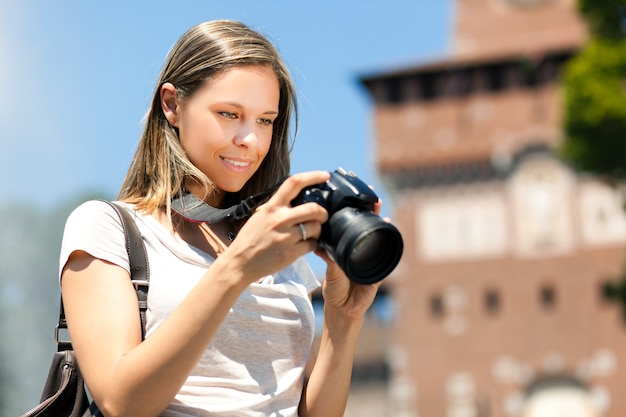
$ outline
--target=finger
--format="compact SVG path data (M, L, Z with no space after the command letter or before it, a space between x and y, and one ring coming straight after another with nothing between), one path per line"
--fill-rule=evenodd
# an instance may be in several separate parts
M379 215L381 211L382 205L382 200L379 198L378 200L374 205L372 212L377 215Z
M296 224L293 228L294 232L294 236L299 240L305 241L306 240L317 240L321 232L321 223L313 221L309 221L307 222L301 222Z
M300 240L304 241L308 240L309 236L307 231L305 223L298 223L297 225L299 229L300 235L301 233L301 238ZM297 236L297 231L296 234Z
M299 242L295 245L298 247L303 247L305 251L305 254L308 253L316 251L318 246L317 241L313 239L308 239L306 240L299 240Z
M326 171L311 171L309 172L295 174L287 178L272 197L272 200L281 204L290 204L292 200L296 198L304 188L315 185L322 184L330 179L330 173Z

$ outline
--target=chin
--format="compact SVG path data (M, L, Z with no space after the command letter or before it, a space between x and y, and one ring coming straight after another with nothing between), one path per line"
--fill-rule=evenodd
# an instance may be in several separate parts
M220 189L225 192L232 193L237 193L241 191L244 187L246 183L242 183L240 184L224 184L224 186L219 186Z

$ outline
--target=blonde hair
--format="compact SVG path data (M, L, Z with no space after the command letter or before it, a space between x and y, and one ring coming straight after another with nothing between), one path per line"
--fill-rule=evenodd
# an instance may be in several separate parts
M274 46L262 35L239 22L230 20L218 20L199 24L188 30L177 42L170 51L160 74L151 105L146 116L144 130L118 197L121 200L136 204L138 209L149 213L164 207L169 212L172 198L182 192L184 185L187 181L194 181L203 185L208 194L216 188L210 179L191 163L180 144L177 129L169 124L161 108L160 90L164 83L169 82L175 86L178 98L182 101L192 96L204 83L209 82L223 72L238 66L263 65L273 69L278 79L280 91L279 114L273 125L273 135L269 151L259 168L239 193L227 193L226 203L232 204L246 197L267 189L290 173L290 124L292 117L295 123L294 136L297 129L297 104L294 86L286 66Z

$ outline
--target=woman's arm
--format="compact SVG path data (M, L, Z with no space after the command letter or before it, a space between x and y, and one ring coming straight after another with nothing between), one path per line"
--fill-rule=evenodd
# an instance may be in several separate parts
M302 241L299 223L306 222L320 224L327 220L327 212L314 202L291 208L290 202L303 187L326 181L329 173L319 172L295 175L286 180L276 194L248 220L233 243L216 260L182 302L158 329L142 343L136 296L127 271L120 266L95 258L82 250L73 252L63 269L61 282L66 315L74 348L87 384L93 397L101 411L108 417L125 416L141 417L159 415L172 400L194 367L237 298L250 283L285 267L317 246L314 240Z
M121 267L92 257L84 252L74 252L63 272L62 287L65 309L72 340L85 380L98 406L106 416L154 416L159 414L171 401L182 385L223 320L229 309L246 286L246 282L231 264L227 267L218 259L211 267L203 278L159 329L142 343L136 296L127 272Z
M340 417L344 415L350 387L352 369L355 349L362 325L365 313L373 301L380 283L365 285L359 285L352 282L346 277L336 264L329 263L328 271L323 285L324 307L324 323L319 350L312 369L310 363L307 381L300 404L299 411L301 417Z

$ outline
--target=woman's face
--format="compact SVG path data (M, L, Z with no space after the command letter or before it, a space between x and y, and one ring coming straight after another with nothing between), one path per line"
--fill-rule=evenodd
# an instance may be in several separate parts
M278 115L280 93L278 80L273 70L266 66L244 66L228 70L204 85L188 99L177 105L175 119L181 144L193 164L201 170L216 186L221 192L209 203L218 204L224 192L238 192L257 170L268 152L272 140L273 124Z

